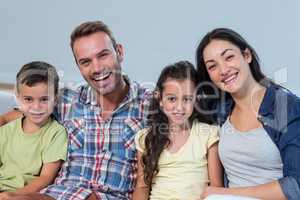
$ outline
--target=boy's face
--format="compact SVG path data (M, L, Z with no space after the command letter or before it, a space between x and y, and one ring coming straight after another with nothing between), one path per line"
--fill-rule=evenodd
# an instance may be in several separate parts
M55 104L55 100L54 89L52 88L48 89L48 85L45 83L40 82L36 84L31 87L24 84L20 84L18 88L17 100L18 98L20 108L27 120L35 125L40 126L44 125L47 121L53 110Z

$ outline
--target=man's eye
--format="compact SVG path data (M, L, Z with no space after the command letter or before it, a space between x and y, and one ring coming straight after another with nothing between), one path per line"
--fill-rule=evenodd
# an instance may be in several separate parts
M82 61L81 60L80 65L84 66L88 66L90 63L90 61Z

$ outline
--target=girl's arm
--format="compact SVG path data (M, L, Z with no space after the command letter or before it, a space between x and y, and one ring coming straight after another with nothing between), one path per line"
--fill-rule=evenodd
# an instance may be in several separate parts
M62 162L63 161L55 161L57 162L44 163L41 170L40 176L32 180L32 181L22 188L19 189L12 193L19 194L26 194L30 193L37 192L49 185L53 182L61 166Z
M207 157L208 163L208 175L210 183L210 186L223 187L223 168L218 155L218 142L216 142L208 149L208 153Z
M138 161L137 163L138 167L137 172L137 176L135 189L133 193L133 197L132 200L148 200L149 196L150 188L146 185L144 181L144 177L142 161L142 153L138 151L137 156Z

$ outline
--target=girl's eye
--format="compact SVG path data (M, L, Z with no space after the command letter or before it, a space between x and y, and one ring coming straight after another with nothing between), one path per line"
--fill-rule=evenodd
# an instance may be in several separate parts
M168 97L167 100L171 102L175 102L176 100L176 98L174 97Z
M185 97L184 100L186 102L192 102L193 101L193 97Z

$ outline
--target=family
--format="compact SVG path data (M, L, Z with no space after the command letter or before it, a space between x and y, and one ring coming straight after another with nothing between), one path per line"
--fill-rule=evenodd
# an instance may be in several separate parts
M59 79L55 67L42 61L33 61L22 66L16 77L16 96L18 107L0 117L0 189L0 200L189 200L300 200L300 98L282 86L277 84L263 74L257 54L254 49L239 33L227 28L217 28L207 33L200 41L196 50L196 68L189 61L178 61L164 67L159 75L154 91L145 88L122 73L121 65L124 58L124 47L117 42L108 26L101 21L89 21L81 24L75 28L70 37L70 44L77 66L86 83L75 89L65 88L59 89Z

